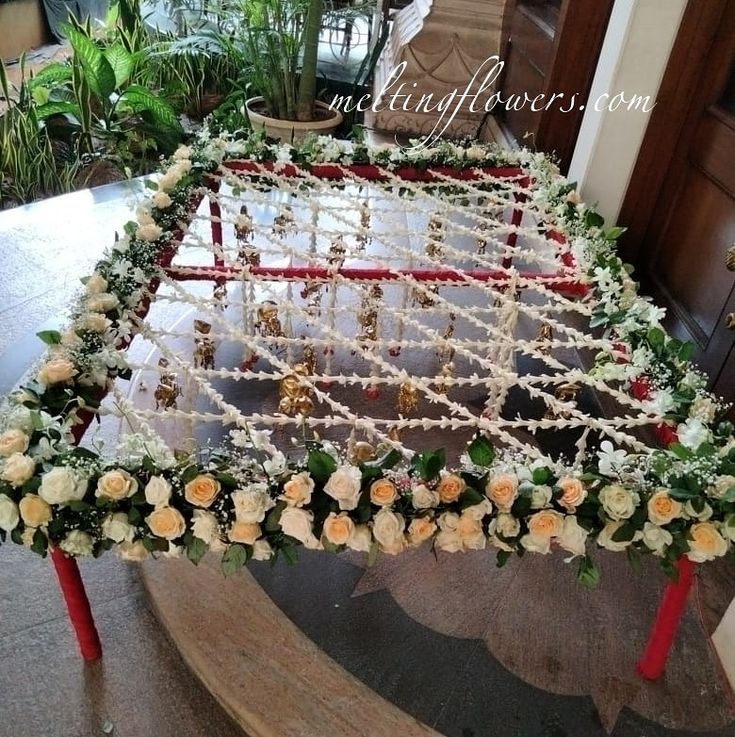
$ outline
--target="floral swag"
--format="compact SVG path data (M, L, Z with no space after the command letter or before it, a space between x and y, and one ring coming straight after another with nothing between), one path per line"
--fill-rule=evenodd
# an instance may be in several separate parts
M207 551L221 552L224 573L232 573L251 560L296 560L298 548L362 551L373 561L380 551L391 555L428 542L440 551L457 552L495 547L500 566L514 553L549 553L555 545L579 560L578 579L592 587L600 575L589 551L593 543L612 551L625 551L632 562L650 552L673 577L679 557L700 563L728 554L735 540L735 444L732 424L721 419L727 407L706 392L706 378L689 363L692 347L667 335L661 327L663 312L641 296L614 248L622 229L605 227L602 219L542 155L470 144L406 150L350 145L328 138L313 139L298 148L269 143L262 138L203 133L192 147L181 147L165 167L153 193L88 278L67 331L38 334L49 346L47 355L29 380L8 399L0 421L0 541L12 540L44 556L51 545L73 556L95 555L115 547L125 559L184 555L197 564ZM303 459L289 460L271 445L268 431L242 428L231 431L229 447L187 455L167 449L149 427L124 438L116 460L75 444L115 379L131 377L124 353L135 331L136 315L146 308L154 282L198 185L227 157L307 167L315 163L374 164L393 170L408 165L420 170L439 165L463 169L484 166L522 166L537 181L536 193L558 218L554 226L567 238L599 303L590 326L615 338L616 352L598 354L593 374L617 382L666 418L659 431L665 448L635 455L603 441L600 452L581 467L528 459L495 447L480 434L469 444L458 468L447 469L443 450L417 452L409 462L389 448L378 459L361 462L329 442L309 441Z

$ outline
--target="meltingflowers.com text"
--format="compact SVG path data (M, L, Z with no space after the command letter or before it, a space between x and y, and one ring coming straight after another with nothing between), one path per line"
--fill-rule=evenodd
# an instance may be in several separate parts
M435 97L434 93L420 94L415 82L409 85L401 80L408 64L404 61L394 68L377 95L365 94L355 101L352 95L335 95L329 107L344 112L372 110L375 114L385 110L438 115L434 128L413 147L429 146L444 134L461 110L466 109L473 113L488 113L504 111L519 111L525 108L538 112L551 109L555 106L563 113L585 109L585 102L580 102L578 94L567 96L563 93L541 94L530 96L526 93L503 96L500 91L490 92L497 83L506 63L496 55L485 60L478 68L463 91L456 89L440 97ZM606 93L586 102L598 112L621 110L650 112L657 104L648 96L629 94L621 91L614 94Z

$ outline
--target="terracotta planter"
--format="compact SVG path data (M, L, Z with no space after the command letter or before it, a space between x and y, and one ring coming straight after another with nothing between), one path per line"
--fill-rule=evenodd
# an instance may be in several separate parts
M262 114L259 110L263 108L264 100L261 96L247 99L246 104L247 113L253 129L258 130L264 129L269 137L287 142L301 142L310 132L319 135L329 135L333 133L344 119L339 111L330 109L326 103L316 101L314 105L325 113L324 119L305 122L277 119Z

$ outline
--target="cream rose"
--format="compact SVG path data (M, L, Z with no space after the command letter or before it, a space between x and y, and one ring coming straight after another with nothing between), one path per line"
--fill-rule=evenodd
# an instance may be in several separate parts
M210 545L219 538L219 526L216 518L212 513L202 510L194 510L192 517L192 523L191 528L193 536Z
M38 371L37 380L46 386L70 381L78 372L73 363L68 359L61 356L50 358Z
M11 532L18 525L20 518L18 507L12 499L5 494L0 494L0 528L6 532Z
M119 305L119 300L117 296L113 294L105 292L93 294L87 299L86 305L89 310L94 312L105 313L109 312L114 309Z
M717 478L711 486L707 488L706 493L710 496L718 499L722 499L730 489L735 488L735 477L731 475L725 475Z
M303 509L295 507L286 507L281 514L280 525L283 533L298 540L308 547L317 547L314 543L315 537L313 533L313 514Z
M528 534L524 535L520 541L522 546L527 550L544 554L549 554L551 540L561 534L563 528L564 516L560 513L553 510L541 510L530 516L527 523L528 527Z
M88 294L98 294L106 292L108 285L107 281L99 272L95 272L86 280L86 289Z
M440 500L438 492L434 490L430 490L426 485L422 484L413 488L411 492L411 498L412 504L415 509L423 509L434 508L439 504Z
M87 556L92 554L93 550L93 538L87 533L80 530L71 530L60 544L60 548L66 553L71 556Z
M293 475L284 485L282 495L278 498L286 502L290 506L301 507L310 503L315 486L314 482L308 472L303 471Z
M144 490L146 502L156 508L162 507L168 505L172 494L172 487L169 481L163 477L157 475L151 477L147 483Z
M257 539L253 545L253 560L260 561L264 561L268 560L272 557L274 552L267 540L263 539Z
M565 517L563 523L561 531L557 537L557 541L561 548L571 553L576 556L585 554L586 542L589 534L587 530L580 526L575 516L570 515Z
M567 476L559 479L557 486L562 490L562 494L558 500L561 506L565 507L567 511L572 512L584 501L587 495L587 491L581 481L573 477Z
M393 482L387 479L378 479L373 481L370 487L370 499L373 504L385 507L392 505L398 496L397 487Z
M642 532L642 540L647 547L656 555L662 555L667 547L673 542L673 537L670 532L650 522L645 522Z
M149 528L154 535L168 540L173 540L183 535L186 529L186 524L184 519L180 512L173 507L162 507L155 510L146 518L146 522Z
M265 518L266 512L275 505L274 501L261 485L254 485L251 488L243 490L236 490L231 496L234 505L236 517L238 521L249 523L261 523Z
M497 548L511 552L514 550L513 546L504 541L500 536L507 539L516 538L520 532L520 524L518 520L510 514L506 513L501 513L490 522L488 529L488 536L492 544Z
M697 511L692 501L693 500L688 500L684 503L683 510L684 516L685 516L691 519L695 519L699 521L707 521L713 516L713 509L706 501L702 506L701 510Z
M459 475L442 472L439 483L437 487L437 492L442 503L452 503L457 501L465 489L466 485L463 479Z
M110 327L112 323L104 314L96 312L91 312L79 318L77 324L79 329L85 330L90 332L103 333Z
M0 434L0 457L8 457L15 453L24 453L27 449L29 445L29 438L25 433L18 429L10 429Z
M50 522L52 518L52 511L50 505L36 494L26 494L19 502L19 509L20 515L25 525L35 528L44 526Z
M497 507L500 512L509 512L518 495L518 477L512 474L500 474L490 478L486 486L486 495Z
M332 512L327 517L324 523L323 530L323 535L326 540L335 545L346 545L354 532L355 526L351 518L345 513L336 514Z
M198 475L185 485L184 492L185 499L191 504L198 507L207 508L212 504L220 492L221 486L219 482L213 475L204 473Z
M366 525L357 525L351 537L347 543L348 548L358 552L369 552L372 545L372 534L370 528Z
M537 510L546 508L551 502L553 492L549 486L545 485L535 486L531 492L531 508Z
M32 478L34 473L36 464L34 459L19 452L11 454L5 461L0 472L0 478L14 487L19 487Z
M343 465L338 468L330 477L325 485L324 490L327 494L338 502L340 510L349 511L356 508L359 500L362 476L359 468L347 465Z
M680 517L682 513L682 504L670 497L665 489L658 489L649 499L647 505L648 516L650 521L655 525L659 526L668 524L674 519Z
M95 495L97 497L103 497L115 501L119 501L132 496L138 491L138 482L131 474L122 469L116 469L105 472L98 480Z
M439 517L438 522L439 531L436 536L435 540L435 544L438 549L451 553L462 552L464 548L461 537L458 531L459 515L454 513L446 512Z
M163 233L162 228L154 222L148 222L139 226L136 231L136 237L147 242L153 242L160 238Z
M140 562L148 558L149 554L142 541L138 540L134 542L126 541L120 544L117 549L121 558L128 561L136 562Z
M635 511L640 499L638 494L620 485L613 484L604 487L599 494L599 499L605 512L614 521L618 521L630 518Z
M152 198L152 205L156 208L161 210L169 208L173 203L173 201L169 195L164 191L157 191Z
M626 549L633 542L641 539L643 534L637 530L632 540L622 541L619 542L612 539L613 536L624 523L623 521L609 521L598 535L597 542L599 546L614 552L620 552Z
M131 540L134 534L134 529L130 523L127 514L123 512L117 512L107 516L103 522L101 527L103 535L117 543Z
M408 528L408 533L409 543L413 546L418 546L431 537L437 531L437 525L430 517L417 517L412 520Z
M460 517L457 523L457 532L465 549L479 550L485 548L487 543L487 539L483 530L481 519L478 519L477 516L465 510Z
M58 465L43 475L38 493L40 497L50 504L63 504L75 500L82 500L87 490L88 480L71 468Z
M259 524L251 522L245 522L237 520L231 526L228 533L228 537L231 542L240 543L250 545L254 545L255 541L263 535Z
M724 556L727 552L728 548L728 542L720 533L715 525L710 522L698 522L690 527L688 538L690 550L686 554L689 559L694 562L700 563Z
M390 554L396 554L402 551L405 546L404 533L405 523L403 517L393 512L387 508L382 508L375 516L373 522L373 535L380 545L383 551Z

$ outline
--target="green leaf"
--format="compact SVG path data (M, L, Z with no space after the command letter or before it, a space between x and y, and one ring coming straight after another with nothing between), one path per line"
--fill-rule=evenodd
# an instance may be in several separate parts
M298 548L294 545L285 545L282 549L282 553L288 565L294 565L298 560Z
M589 589L593 589L598 585L600 576L599 571L593 559L586 554L580 561L577 574L577 580L584 586Z
M691 459L694 455L692 451L686 447L679 443L674 443L668 446L667 450L672 453L677 457L682 460L687 460Z
M128 80L133 68L133 56L121 43L116 43L104 50L104 55L114 73L116 87L119 88Z
M55 115L71 115L78 120L81 116L78 104L62 101L52 101L41 105L36 108L36 114L40 121Z
M459 497L460 506L463 509L467 507L476 505L481 503L486 498L482 494L472 487L468 487Z
M208 550L207 544L202 540L192 535L186 546L186 552L188 559L196 565L198 565L201 560Z
M44 532L39 529L34 532L31 548L32 551L45 558L48 546L48 540Z
M310 473L316 480L323 483L327 481L330 476L336 471L337 463L333 456L320 449L316 448L309 451L308 455L307 466Z
M93 93L106 102L115 90L115 74L110 64L94 41L81 30L70 25L64 25L64 31L74 51L74 63L79 62L84 74L84 79Z
M617 542L627 542L632 541L635 536L636 528L631 524L626 522L619 527L613 534L611 537L612 541Z
M119 102L123 103L136 112L149 112L153 122L157 127L178 133L183 133L179 118L173 107L160 97L146 88L138 85L131 85L121 94Z
M647 338L650 345L654 347L659 347L664 345L666 337L664 332L659 328L653 328L648 331Z
M679 360L686 362L691 361L694 356L695 350L695 345L691 342L686 342L681 345L678 351L678 356Z
M509 551L503 550L498 550L496 558L496 567L500 568L504 567L513 554Z
M31 88L48 86L55 87L60 83L72 80L72 68L70 64L66 63L55 62L44 66L40 71L35 74L29 82Z
M375 540L373 540L368 554L366 563L367 567L372 567L376 563L379 553L379 543Z
M593 210L590 209L585 212L585 224L588 228L593 227L602 227L604 224L604 218Z
M266 517L264 527L267 532L276 532L280 530L280 518L283 511L288 504L284 501L279 501Z
M188 483L194 479L198 475L199 471L198 467L195 465L190 465L183 470L181 477L182 482L184 485Z
M50 345L55 345L61 343L61 335L59 331L53 330L44 330L46 331L41 331L36 334L45 344Z
M248 557L248 553L246 547L241 544L236 543L229 546L222 557L221 566L226 577L240 570L246 564Z
M484 467L491 465L495 457L495 452L493 446L485 436L477 435L471 442L468 447L468 454L472 462L476 465Z
M532 475L532 480L535 486L545 485L551 480L552 476L550 469L545 467L534 469Z

